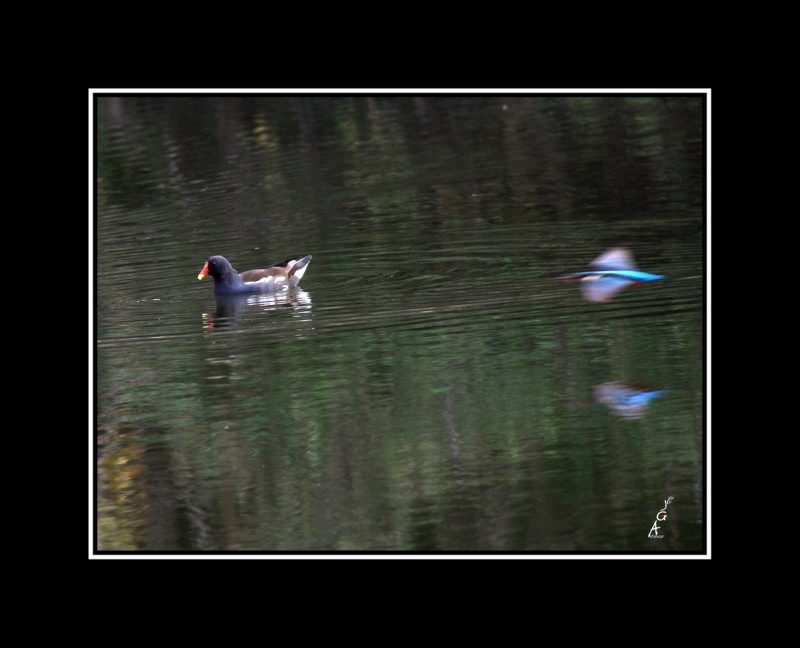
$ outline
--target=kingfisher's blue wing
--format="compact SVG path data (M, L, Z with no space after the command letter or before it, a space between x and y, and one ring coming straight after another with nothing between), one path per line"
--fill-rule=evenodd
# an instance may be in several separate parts
M603 274L611 275L617 277L639 282L652 281L663 278L663 275L657 275L637 270L604 270Z
M636 268L632 255L626 248L614 248L604 253L588 264L592 267L605 270L635 270Z
M632 406L645 406L654 398L659 396L667 390L664 389L655 389L648 391L644 391L631 395L629 398L625 399L625 404Z
M581 291L584 299L591 302L603 302L609 300L618 292L637 282L621 277L602 275L597 275L583 278L580 282Z

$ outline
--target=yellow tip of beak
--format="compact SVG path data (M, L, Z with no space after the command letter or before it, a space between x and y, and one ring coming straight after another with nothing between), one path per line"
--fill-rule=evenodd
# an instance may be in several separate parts
M199 280L202 280L203 279L205 275L203 274L199 274L198 277Z

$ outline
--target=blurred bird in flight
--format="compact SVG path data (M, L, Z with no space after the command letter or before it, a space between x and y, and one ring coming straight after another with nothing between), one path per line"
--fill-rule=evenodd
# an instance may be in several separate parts
M554 281L580 282L583 298L591 302L604 302L609 300L618 292L626 288L646 282L661 279L664 275L657 275L637 270L630 252L624 248L615 248L606 252L595 259L589 265L595 270L575 273L555 278Z

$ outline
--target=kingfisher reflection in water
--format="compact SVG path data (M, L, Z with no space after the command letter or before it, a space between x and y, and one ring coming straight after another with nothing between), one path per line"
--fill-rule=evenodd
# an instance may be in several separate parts
M639 383L627 383L623 381L612 381L596 385L593 389L594 402L606 405L614 413L623 418L630 419L639 419L645 417L647 406L652 399L666 392L669 388L656 388L650 385Z
M618 292L626 288L646 282L661 279L664 275L656 275L637 270L631 253L626 248L615 248L606 252L592 261L589 265L596 270L576 273L555 278L553 281L579 282L584 299L591 302L604 302L610 299Z

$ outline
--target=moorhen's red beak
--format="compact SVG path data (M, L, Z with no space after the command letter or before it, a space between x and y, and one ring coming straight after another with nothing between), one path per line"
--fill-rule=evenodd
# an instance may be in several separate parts
M206 262L203 268L199 274L197 279L202 280L208 273L208 262Z

